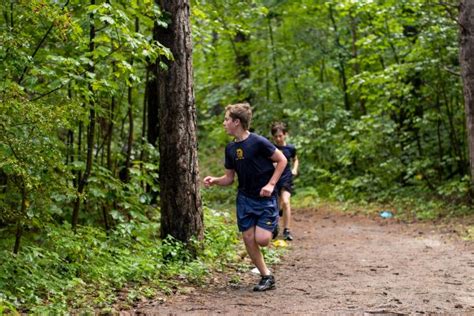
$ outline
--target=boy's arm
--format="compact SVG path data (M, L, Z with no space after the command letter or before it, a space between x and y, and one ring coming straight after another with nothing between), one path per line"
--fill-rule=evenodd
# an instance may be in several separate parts
M280 150L276 149L272 156L269 158L276 163L275 170L271 178L267 184L262 188L260 192L260 196L265 197L270 197L273 191L276 184L284 170L287 164L287 160L283 153Z
M293 160L293 164L292 175L295 176L298 174L299 162L298 158L295 154L295 156Z
M205 187L209 187L213 185L217 185L224 186L230 185L233 183L235 175L235 170L231 169L225 169L225 173L223 176L219 177L215 177L209 176L205 177L203 181L205 186Z

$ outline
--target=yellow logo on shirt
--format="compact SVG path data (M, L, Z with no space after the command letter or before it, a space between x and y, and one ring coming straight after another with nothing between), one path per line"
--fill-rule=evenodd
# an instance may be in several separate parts
M239 147L236 151L237 160L245 159L244 158L244 154L242 149L240 148Z

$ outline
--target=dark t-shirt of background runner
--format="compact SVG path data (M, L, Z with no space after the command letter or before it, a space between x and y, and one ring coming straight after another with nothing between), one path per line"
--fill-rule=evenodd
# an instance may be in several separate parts
M270 141L263 137L251 132L248 138L240 142L232 142L227 145L225 151L225 168L235 170L237 174L239 183L238 190L246 196L254 198L260 198L260 190L268 183L274 172L273 162L270 158L273 154L276 148ZM277 193L274 190L273 194Z
M280 146L276 145L277 148L282 151L282 152L285 156L287 158L288 162L284 170L280 179L280 181L288 181L292 179L291 165L290 161L296 157L296 150L295 146L291 144L288 144L284 146Z

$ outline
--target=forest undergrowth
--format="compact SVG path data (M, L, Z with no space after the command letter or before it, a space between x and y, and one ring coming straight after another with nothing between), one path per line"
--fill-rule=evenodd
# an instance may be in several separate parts
M172 295L185 285L190 283L198 286L214 273L232 269L249 270L249 263L243 260L243 250L235 224L232 201L220 191L204 192L204 198L209 201L209 207L205 207L205 238L199 245L200 252L194 260L185 245L171 238L164 240L158 238L159 227L157 218L151 218L146 222L124 224L108 234L101 229L82 225L74 234L69 224L44 227L45 234L31 234L31 238L26 237L22 252L15 255L6 250L2 250L3 261L0 270L0 312L7 314L27 313L62 313L76 311L88 313L101 312L114 312L118 308L129 308L138 302L162 295ZM447 221L469 215L469 207L452 207L439 201L421 203L419 197L396 199L391 204L359 201L337 201L318 197L315 189L307 188L298 191L293 200L294 208L313 208L324 207L353 214L363 214L369 216L379 216L381 212L388 211L397 219L408 222L419 221ZM275 246L264 254L270 263L277 263L284 250ZM462 239L474 239L474 221L459 229ZM14 240L2 238L2 245L11 244Z

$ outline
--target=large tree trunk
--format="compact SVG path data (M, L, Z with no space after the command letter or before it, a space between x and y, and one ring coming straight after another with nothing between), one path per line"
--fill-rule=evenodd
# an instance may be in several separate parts
M163 238L170 235L183 242L188 242L193 235L199 239L203 238L203 217L199 187L199 177L197 156L196 117L193 88L192 53L191 33L189 20L190 8L189 0L163 0L157 1L161 8L170 15L170 23L166 29L160 26L155 25L154 38L171 50L175 60L162 60L167 65L167 69L158 68L158 77L159 129L160 173L161 234Z
M463 82L464 92L465 110L467 131L469 154L471 185L471 198L473 193L474 183L474 1L464 0L460 4L460 13L459 17L460 31L460 59L461 71Z

